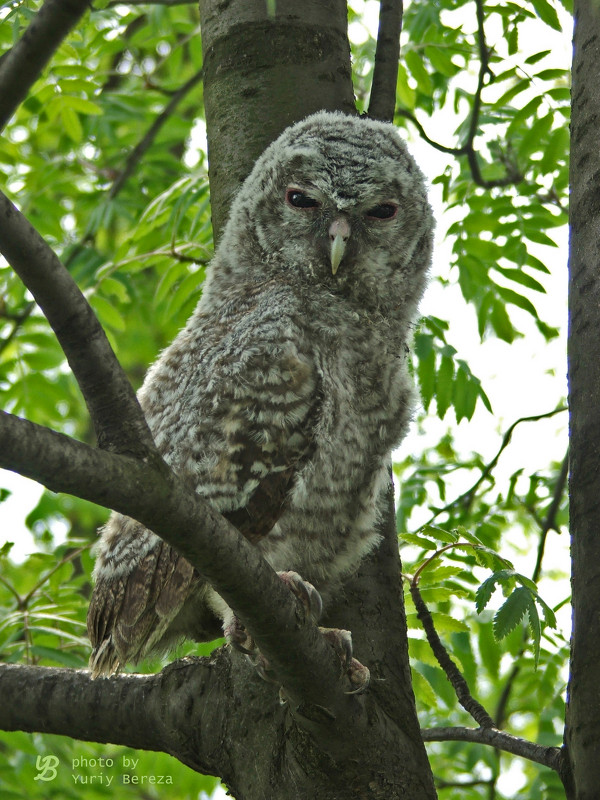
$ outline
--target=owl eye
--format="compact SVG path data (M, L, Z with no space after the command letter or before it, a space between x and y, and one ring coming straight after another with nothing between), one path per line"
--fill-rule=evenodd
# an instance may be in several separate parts
M319 207L320 203L314 198L297 189L288 189L286 193L286 200L288 204L295 208L302 209L310 209Z
M375 206L367 210L366 214L367 218L371 219L388 220L394 218L396 215L398 210L398 206L392 203L384 203Z

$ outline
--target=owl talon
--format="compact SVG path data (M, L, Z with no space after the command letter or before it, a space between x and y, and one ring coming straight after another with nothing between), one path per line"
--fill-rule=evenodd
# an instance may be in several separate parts
M341 668L341 674L346 674L352 688L345 693L348 694L360 694L366 690L370 681L370 674L369 669L356 659L353 655L352 637L350 631L339 629L333 629L319 628L322 634L328 643L332 646L340 660Z
M252 637L248 632L236 616L234 616L224 630L225 636L228 642L232 647L250 657L257 653L257 647Z
M320 594L312 584L304 580L297 572L291 571L277 572L279 577L289 588L297 598L301 601L305 614L305 619L311 619L317 623L322 613L322 600Z
M246 657L248 661L255 669L258 675L265 681L271 683L279 683L273 672L267 659L258 651L254 654L247 654Z
M352 657L350 664L347 669L346 673L351 685L355 687L345 692L347 694L362 694L368 688L370 681L370 672L368 668L356 659Z

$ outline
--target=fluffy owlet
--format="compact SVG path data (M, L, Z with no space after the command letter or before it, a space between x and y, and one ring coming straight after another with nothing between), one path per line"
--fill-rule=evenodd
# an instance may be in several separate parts
M407 367L407 342L430 264L433 222L422 175L392 124L322 111L286 129L262 154L236 197L199 304L184 329L150 369L138 396L160 452L176 473L237 527L277 571L293 570L315 586L326 600L378 541L374 528L388 476L389 453L404 437L411 413L412 393ZM153 651L165 651L184 637L200 641L216 638L229 609L188 562L138 522L114 512L102 533L95 571L95 586L88 615L88 631L93 647L90 665L94 675L110 672Z

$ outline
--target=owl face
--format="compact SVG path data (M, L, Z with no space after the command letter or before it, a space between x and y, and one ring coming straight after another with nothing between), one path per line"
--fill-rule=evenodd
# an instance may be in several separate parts
M222 244L228 251L251 248L249 279L264 280L278 277L312 286L321 286L329 292L350 297L366 307L382 309L398 303L401 295L407 303L421 292L429 261L433 224L422 175L393 125L336 113L320 112L287 129L260 157L234 202Z

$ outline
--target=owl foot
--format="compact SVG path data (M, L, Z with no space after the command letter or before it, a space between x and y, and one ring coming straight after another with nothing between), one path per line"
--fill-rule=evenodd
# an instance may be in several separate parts
M352 638L350 632L346 630L320 627L320 631L328 643L332 646L340 661L342 673L346 675L350 685L347 694L358 694L365 691L370 681L370 671L353 656ZM277 679L268 661L259 651L252 637L237 617L233 616L224 631L227 639L233 648L245 654L248 660L262 679L277 684ZM277 572L280 578L300 601L305 618L318 622L322 612L322 601L319 593L312 584L302 579L300 575L293 571Z
M322 634L326 640L333 648L339 658L342 670L342 674L345 674L350 684L350 689L346 690L346 694L360 694L366 690L370 682L370 674L369 669L356 659L353 655L352 637L350 631L339 629L333 629L319 628Z
M301 602L304 611L305 619L312 619L317 623L322 611L322 601L320 595L313 585L302 579L298 573L291 571L277 572L280 578ZM229 643L237 650L249 656L255 656L257 649L254 640L237 617L233 616L225 627L224 633ZM257 671L261 672L257 666Z
M234 615L224 629L224 634L229 644L237 650L249 656L254 655L257 651L257 647L252 637L237 617Z
M305 619L311 619L317 623L322 613L322 600L319 593L312 584L302 579L298 573L293 571L277 572L279 577L288 587L292 592L301 602L305 615Z

